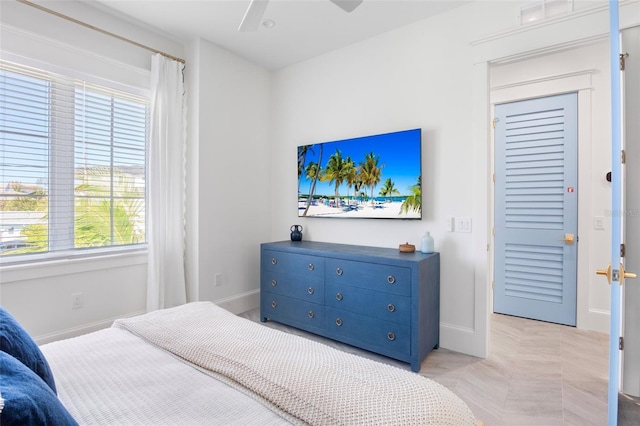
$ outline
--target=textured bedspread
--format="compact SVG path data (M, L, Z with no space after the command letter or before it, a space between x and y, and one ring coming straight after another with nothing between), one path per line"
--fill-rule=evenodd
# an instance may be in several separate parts
M125 330L117 328L109 328L74 338L45 344L42 349L53 371L60 399L80 425L129 425L133 426L150 425L183 426L207 425L244 426L250 425L279 426L291 423L264 402L230 387Z
M236 316L209 302L197 302L132 318L117 320L112 326L128 330L148 341L201 368L222 375L232 382L249 389L296 419L313 425L362 424L387 425L476 425L476 420L468 407L453 393L439 384L414 373L342 352L322 344L268 328Z

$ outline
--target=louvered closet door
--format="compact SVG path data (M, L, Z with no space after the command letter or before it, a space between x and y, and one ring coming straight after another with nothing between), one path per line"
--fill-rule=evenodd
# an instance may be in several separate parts
M577 245L577 93L560 95L496 105L494 113L496 119L495 136L495 258L494 285L494 312L569 325L576 324Z

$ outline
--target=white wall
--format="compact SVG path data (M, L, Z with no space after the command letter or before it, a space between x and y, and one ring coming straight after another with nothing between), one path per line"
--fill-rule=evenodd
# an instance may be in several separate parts
M489 85L492 63L501 59L544 54L604 36L609 29L606 2L577 2L575 14L523 28L516 23L519 2L481 1L279 71L274 74L272 123L273 131L271 160L281 166L274 168L272 197L282 201L272 206L272 240L287 239L290 224L299 223L304 226L306 239L388 247L394 247L403 242L417 243L424 230L430 230L441 254L441 346L481 356L486 355L486 315L491 299L490 284L491 221L489 199L490 177ZM384 221L298 218L296 208L295 147L299 145L398 130L421 126L423 133L423 221ZM604 251L595 247L606 246L604 233L591 233L589 242L580 248L590 254L587 267L608 263ZM607 138L594 138L591 169L596 173L607 167ZM473 232L469 234L445 232L445 219L451 216L473 218ZM589 281L588 309L608 316L608 299ZM626 23L639 20L638 2L627 2L623 9L621 21ZM602 93L595 97L594 114L608 110L606 88L603 84L598 86ZM594 123L596 135L607 134L607 120ZM603 191L593 177L594 195L601 197ZM600 329L600 325L582 321L581 326ZM581 270L581 276L586 277L592 271ZM589 222L591 212L586 212L583 218ZM547 72L541 68L536 75Z
M259 243L269 240L269 225L272 212L271 207L278 202L271 197L270 175L275 164L270 161L269 120L270 72L204 40L196 40L189 47L189 64L187 68L190 90L190 116L188 196L187 269L189 300L211 300L228 309L237 312L256 307L259 299ZM222 285L215 287L215 274L221 274Z
M115 318L143 313L146 306L146 254L106 256L96 260L82 259L44 263L37 266L20 266L3 269L0 280L1 305L10 311L23 325L39 344L74 336L110 326ZM82 294L83 307L79 309L72 309L72 294Z
M441 251L441 345L447 348L451 339L467 340L474 327L474 233L449 233L445 231L445 218L450 216L473 217L472 197L473 177L468 174L474 167L471 127L466 124L471 113L469 98L472 82L468 58L470 54L469 36L465 31L449 30L458 25L456 16L448 14L439 18L416 24L279 71L274 75L273 96L273 131L271 161L281 166L274 168L272 197L281 201L272 206L272 240L288 239L290 224L297 223L304 225L304 239L395 248L405 241L419 246L421 236L428 229L434 237L436 251ZM423 172L422 179L423 221L297 218L296 146L301 145L422 127L422 150ZM474 222L474 226L483 227L482 222Z

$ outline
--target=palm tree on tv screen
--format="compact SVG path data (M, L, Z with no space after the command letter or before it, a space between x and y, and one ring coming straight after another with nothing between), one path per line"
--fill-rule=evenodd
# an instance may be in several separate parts
M335 207L340 207L339 196L339 188L345 179L345 175L344 174L346 166L346 162L343 158L340 150L336 148L336 152L329 157L326 167L323 169L320 175L320 180L324 182L335 183Z
M384 197L388 197L390 198L394 195L400 195L400 194L399 190L394 186L396 185L392 182L391 178L387 178L385 181L383 188L380 190L379 195Z
M306 201L306 206L305 210L301 216L306 216L311 205L312 201L315 191L317 181L320 170L319 164L315 162L310 162L305 169L305 175L306 179L311 180L308 197Z
M417 183L409 188L412 194L406 198L403 202L401 206L400 214L406 214L410 211L421 212L421 176L417 176Z
M358 177L358 170L354 162L349 155L346 160L343 172L344 178L346 182L347 186L347 193L349 196L351 187L356 185Z
M363 184L370 189L371 202L371 206L374 206L374 192L376 185L380 182L382 175L382 166L379 166L379 156L372 152L369 153L365 154L365 160L360 166L360 173Z
M297 157L298 169L298 195L300 192L300 181L302 176L305 169L306 156L308 151L310 150L310 146L306 145L304 146L298 146L298 153Z

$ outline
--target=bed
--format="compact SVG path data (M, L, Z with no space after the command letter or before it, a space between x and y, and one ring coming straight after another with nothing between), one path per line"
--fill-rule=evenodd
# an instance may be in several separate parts
M5 353L17 350L6 339L18 340L5 329L20 326L5 310L0 329L0 425L25 424L24 413L31 408L18 407L15 395L20 393L10 385L16 381L12 371L17 366L9 357L26 366L41 383L43 397L29 397L36 413L26 421L32 424L45 424L216 425L267 425L300 424L323 425L479 425L467 405L448 389L415 373L341 351L317 342L267 327L232 314L210 302L195 302L134 317L116 320L110 328L74 338L50 343L13 356ZM25 346L35 345L22 329L19 338L26 341ZM26 381L23 375L17 386ZM12 423L13 414L19 419Z

